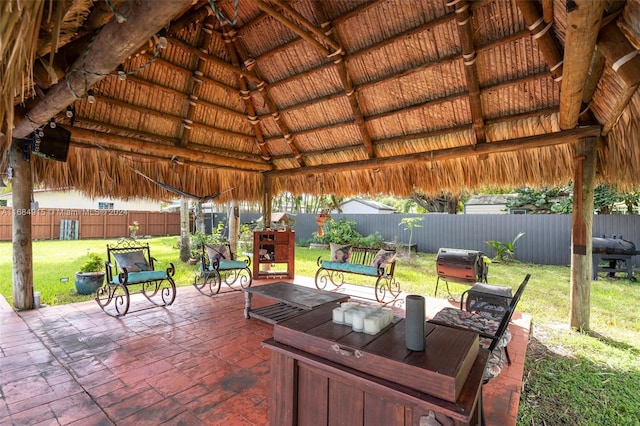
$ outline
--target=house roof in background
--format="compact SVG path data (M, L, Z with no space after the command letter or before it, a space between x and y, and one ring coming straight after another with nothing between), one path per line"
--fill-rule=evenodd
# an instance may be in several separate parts
M471 195L464 205L504 205L511 199L517 197L517 194L482 194L478 195Z
M357 198L354 198L343 201L345 202L340 203L340 206L344 206L345 204L352 203L359 203L378 210L397 211L394 207L386 205L377 201L373 200L369 200Z

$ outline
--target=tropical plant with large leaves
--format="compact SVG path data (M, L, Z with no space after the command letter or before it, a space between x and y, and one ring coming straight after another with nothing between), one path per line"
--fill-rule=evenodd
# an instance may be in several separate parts
M499 261L505 263L511 262L514 258L515 254L515 247L516 243L521 237L525 235L525 232L519 232L516 236L512 241L504 242L499 241L495 240L486 241L486 244L494 250L494 256L493 261Z

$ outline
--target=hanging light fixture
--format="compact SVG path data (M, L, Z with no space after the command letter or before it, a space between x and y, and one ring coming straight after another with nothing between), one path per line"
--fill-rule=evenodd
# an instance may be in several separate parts
M93 93L93 90L88 90L87 95L87 99L90 104L94 104L96 100Z
M119 80L122 81L126 80L127 76L127 75L122 64L119 64L117 68L117 75Z

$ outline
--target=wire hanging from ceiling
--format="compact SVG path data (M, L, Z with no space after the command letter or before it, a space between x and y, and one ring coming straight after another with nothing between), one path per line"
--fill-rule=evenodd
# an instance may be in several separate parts
M215 0L207 0L210 6L220 23L223 25L227 23L232 26L236 25L237 21L239 5L239 0L234 0L234 13L233 20L230 20L215 4Z
M207 202L217 198L221 195L227 192L231 191L236 188L231 187L223 191L214 194L202 196L198 196L181 190L170 185L159 181L152 178L146 175L139 170L130 165L126 164L125 166L135 173L150 181L164 189L171 192L185 197L194 199L201 203ZM110 154L104 147L99 144L95 138L95 131L94 133L94 145L99 148L107 154L110 155Z

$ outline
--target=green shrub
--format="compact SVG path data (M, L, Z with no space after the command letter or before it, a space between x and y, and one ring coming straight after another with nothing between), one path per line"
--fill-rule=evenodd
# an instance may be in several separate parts
M376 232L365 237L355 230L356 222L352 220L347 220L341 217L337 222L332 219L328 219L323 227L324 231L324 235L320 237L315 231L312 237L309 241L310 243L327 244L331 243L338 244L351 244L358 247L368 247L381 248L383 244L383 239L380 233Z
M87 254L87 259L85 263L80 267L80 272L84 273L93 272L100 272L104 271L104 261L101 256L96 253L91 253Z

